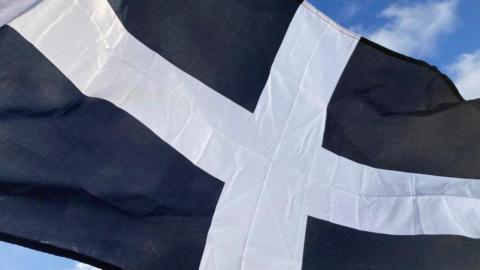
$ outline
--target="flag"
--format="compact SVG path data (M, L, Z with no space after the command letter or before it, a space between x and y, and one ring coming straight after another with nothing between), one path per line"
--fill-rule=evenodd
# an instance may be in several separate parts
M386 49L336 24L307 1L285 0L85 0L77 1L47 0L39 1L0 1L0 34L0 240L78 260L105 269L244 269L480 269L480 183L480 100L465 101L452 82L431 65Z

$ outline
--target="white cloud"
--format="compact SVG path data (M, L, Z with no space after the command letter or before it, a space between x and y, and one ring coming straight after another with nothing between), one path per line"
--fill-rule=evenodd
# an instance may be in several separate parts
M480 98L480 50L473 53L461 55L449 68L451 74L452 72L455 83L463 97L468 100L471 99Z
M457 0L444 0L440 1L430 1L408 5L401 5L396 3L391 5L380 13L380 16L388 20L384 26L366 35L371 39L382 45L405 54L413 54L417 56L423 56L431 54L434 50L439 39L443 34L453 31L457 20Z
M83 263L77 263L74 268L73 270L101 270L99 269L94 267Z

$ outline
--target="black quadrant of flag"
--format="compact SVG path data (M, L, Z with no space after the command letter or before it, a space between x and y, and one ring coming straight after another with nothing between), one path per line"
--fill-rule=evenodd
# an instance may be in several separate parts
M480 100L465 101L449 78L439 72L436 68L421 61L410 58L391 51L365 39L361 39L346 67L328 105L326 126L324 136L323 147L337 154L362 164L377 168L442 176L480 179Z
M148 47L187 73L246 109L253 112L268 78L272 64L289 25L301 1L295 0L165 0L158 1L137 0L108 0L118 17L129 32Z
M465 270L480 269L480 240L454 235L391 235L367 232L346 227L311 217L308 217L304 249L303 263L302 270L334 270L338 269L361 270L367 269L372 270L404 270L408 269L437 270Z

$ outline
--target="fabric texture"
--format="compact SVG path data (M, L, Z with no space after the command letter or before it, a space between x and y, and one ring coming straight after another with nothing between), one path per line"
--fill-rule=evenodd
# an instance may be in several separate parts
M0 0L0 27L9 22L36 4L40 0Z
M476 152L475 129L464 129L476 123L475 102L465 103L442 75L422 62L389 52L332 21L306 1L187 1L45 0L7 25L2 42L15 44L4 48L11 55L1 71L5 97L0 102L5 117L0 119L0 135L10 135L3 145L16 151L0 152L13 163L0 163L0 191L18 211L0 211L0 236L5 240L84 261L97 266L139 270L160 269L247 270L298 270L308 268L336 269L336 265L356 265L357 257L337 254L373 244L404 246L417 243L426 249L404 264L407 269L422 269L432 257L442 257L441 251L474 254L480 238L480 181L475 178ZM449 145L442 145L453 133L439 126L450 122L453 114L459 121L452 124L466 133ZM252 83L246 71L261 71L253 87L236 87L245 82ZM57 213L66 230L49 230ZM477 267L476 256L468 256L461 267ZM385 258L395 258L396 248L382 249ZM368 264L383 266L363 249ZM226 80L235 86L232 93L219 86ZM455 246L448 246L443 239L454 239ZM411 258L413 253L403 252L400 257ZM465 159L456 156L467 148ZM420 145L430 151L415 152ZM177 43L183 53L174 53ZM215 32L224 38L215 41ZM166 15L157 19L155 11ZM415 165L407 163L414 156ZM21 226L29 222L38 226ZM437 137L426 135L441 132Z
M0 28L0 51L10 52L0 59L0 149L0 161L3 165L0 171L0 199L0 239L15 242L20 241L30 247L41 247L56 254L81 259L107 269L114 267L125 269L195 269L199 266L211 220L222 189L223 183L198 168L131 116L107 101L84 96L71 82L28 42L10 27L6 26Z

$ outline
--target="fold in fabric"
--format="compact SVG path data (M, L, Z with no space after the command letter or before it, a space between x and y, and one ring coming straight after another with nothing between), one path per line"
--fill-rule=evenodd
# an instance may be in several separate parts
M9 22L17 17L22 14L36 4L40 0L0 0L0 27Z

